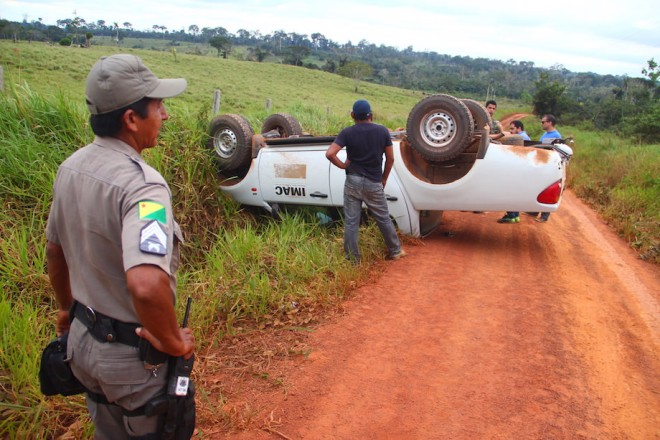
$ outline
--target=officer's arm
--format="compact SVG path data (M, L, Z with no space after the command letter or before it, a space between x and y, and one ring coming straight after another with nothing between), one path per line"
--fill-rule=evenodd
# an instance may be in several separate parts
M145 264L133 267L126 272L128 289L131 294L134 306L143 328L138 330L139 336L148 340L155 348L172 356L183 356L188 358L192 355L194 348L194 337L190 328L181 329L177 323L173 300L174 296L170 286L170 276L160 268L154 265Z
M49 280L55 292L55 296L60 308L57 318L56 325L56 334L59 336L68 331L70 325L69 318L69 311L73 302L71 292L68 267L62 247L58 244L48 241L46 249L47 265Z

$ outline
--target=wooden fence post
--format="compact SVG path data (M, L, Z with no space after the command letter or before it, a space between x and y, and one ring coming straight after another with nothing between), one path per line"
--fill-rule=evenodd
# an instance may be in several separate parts
M213 109L213 115L214 115L218 114L220 110L221 100L221 91L219 90L215 90L214 94Z
M266 111L269 112L271 111L272 106L272 102L270 98L269 97L266 101Z
M0 91L3 91L4 89L3 71L3 68L0 64Z

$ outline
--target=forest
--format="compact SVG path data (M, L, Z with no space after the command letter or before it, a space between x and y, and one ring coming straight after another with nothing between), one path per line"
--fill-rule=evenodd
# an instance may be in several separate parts
M223 27L206 28L190 25L187 30L171 31L164 26L154 24L151 30L135 30L130 22L108 24L105 20L89 21L77 17L63 19L49 25L36 21L12 22L0 19L0 38L27 41L48 41L54 44L88 46L92 44L113 44L130 48L149 48L239 59L246 61L282 63L339 74L354 79L356 92L361 80L428 93L445 93L484 99L508 99L520 101L530 106L538 116L549 112L558 117L560 123L598 130L605 130L643 142L656 143L660 138L659 66L652 57L645 66L640 66L641 77L602 75L589 72L572 72L559 65L541 69L528 61L500 60L414 51L412 46L402 50L389 46L377 45L364 40L339 44L318 33L309 35L281 30L268 34L242 29L233 34Z

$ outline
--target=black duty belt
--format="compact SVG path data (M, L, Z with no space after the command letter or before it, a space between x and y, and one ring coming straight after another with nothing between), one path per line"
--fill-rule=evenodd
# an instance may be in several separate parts
M127 323L118 320L107 316L84 305L76 301L72 307L70 314L81 322L86 326L93 337L100 342L119 343L135 347L139 346L140 337L135 333L135 329L141 326L139 324Z

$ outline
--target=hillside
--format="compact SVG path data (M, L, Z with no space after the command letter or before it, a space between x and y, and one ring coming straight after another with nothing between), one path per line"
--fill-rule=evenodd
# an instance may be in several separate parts
M571 72L559 64L549 69L537 67L530 61L502 60L449 55L425 51L415 51L411 46L401 50L391 46L379 45L361 39L357 44L336 42L319 33L307 35L282 30L267 34L241 29L234 35L222 27L200 29L192 25L187 31L174 32L166 29L135 30L130 23L117 24L89 21L81 17L60 20L55 24L0 21L0 38L10 38L16 40L48 41L55 43L65 41L74 45L104 45L167 51L174 49L182 53L192 53L206 56L287 64L352 76L343 70L354 61L367 66L361 77L376 83L417 90L424 90L430 93L481 94L491 97L518 99L532 93L535 82L542 73L550 71L567 84L580 96L597 94L599 90L608 90L622 85L623 77L582 72Z
M270 113L288 112L296 116L304 127L316 126L311 122L322 108L329 115L342 118L344 124L350 123L348 112L353 102L361 97L369 100L375 110L376 119L392 128L403 125L412 106L422 97L422 93L364 82L360 83L359 93L353 93L353 80L325 72L287 65L253 62L185 54L175 54L143 49L130 49L105 46L93 46L88 49L36 43L0 41L0 65L4 66L5 88L16 84L27 84L32 91L66 95L81 103L84 95L85 79L90 67L100 56L123 52L139 55L159 77L185 77L188 81L189 87L181 97L170 102L170 106L175 110L180 103L187 103L192 110L207 112L212 108L214 90L221 90L222 97L220 113L256 114L263 119ZM272 108L266 113L266 101L271 100ZM260 121L252 121L255 126Z

